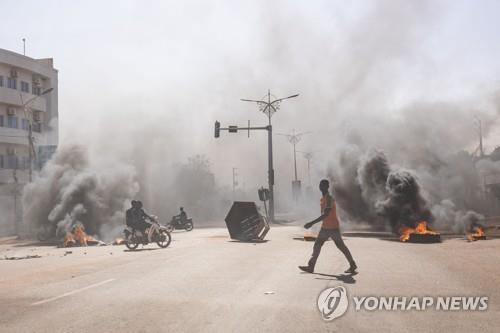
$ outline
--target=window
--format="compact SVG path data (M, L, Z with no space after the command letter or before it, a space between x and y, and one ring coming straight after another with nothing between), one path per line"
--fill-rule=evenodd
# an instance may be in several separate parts
M4 86L3 85L3 76L0 76L0 87Z
M7 119L8 127L11 128L18 128L18 118L14 116L8 116Z
M5 168L4 161L4 155L0 155L0 169L4 169Z
M32 94L35 95L39 95L37 96L41 95L41 88L33 85L32 88Z
M17 169L18 167L18 159L16 155L8 155L7 158L7 168L10 169Z
M21 91L28 93L29 93L30 89L29 88L29 83L24 81L21 81Z
M29 157L25 156L22 157L22 162L20 166L21 169L25 170L29 169Z
M21 124L23 130L29 130L29 121L26 119L22 119Z
M37 122L36 122L32 124L32 129L34 132L41 133L42 127L41 123Z
M14 78L9 77L7 80L7 84L8 88L15 89L17 89L17 80Z
M2 115L0 115L0 127L4 127L4 116Z

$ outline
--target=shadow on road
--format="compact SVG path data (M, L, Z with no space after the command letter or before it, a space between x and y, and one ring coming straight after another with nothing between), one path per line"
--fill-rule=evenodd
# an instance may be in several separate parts
M270 240L256 240L246 241L232 240L227 241L230 242L237 243L254 244L266 243Z
M122 251L127 252L132 252L149 251L161 250L164 248L144 248L140 249L134 249L136 250L125 249Z
M337 275L333 274L315 273L311 274L327 277L327 278L316 277L315 279L322 280L341 281L347 284L354 284L357 282L356 281L353 276L358 274L359 273L349 274L341 274ZM303 273L306 274L308 273Z

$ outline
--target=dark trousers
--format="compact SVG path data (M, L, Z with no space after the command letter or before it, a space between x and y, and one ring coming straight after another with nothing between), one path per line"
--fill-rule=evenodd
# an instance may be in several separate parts
M319 233L314 243L313 252L308 264L310 267L314 268L315 265L321 251L322 246L327 240L331 238L334 242L337 247L344 255L348 261L351 266L354 266L355 264L354 260L349 250L342 240L341 235L339 229L324 229L322 228Z

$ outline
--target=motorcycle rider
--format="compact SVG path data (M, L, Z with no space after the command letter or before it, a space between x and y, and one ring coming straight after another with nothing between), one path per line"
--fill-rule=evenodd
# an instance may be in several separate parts
M131 203L131 208L129 208L126 212L126 224L127 226L135 229L135 221L134 214L135 216L135 211L137 208L137 202L136 200L132 200Z
M180 214L178 216L179 221L181 225L185 224L185 223L187 220L187 213L185 212L183 207L180 207Z
M182 207L178 209L181 211L179 215L175 215L174 217L175 225L180 226L184 225L185 222L186 224L187 219L187 215L185 211L184 212L184 207Z
M153 220L153 218L146 213L143 209L143 205L141 201L137 200L132 200L131 205L132 207L126 211L126 224L134 229L141 231L145 235L147 229L152 225L146 220ZM148 237L149 239L149 234Z

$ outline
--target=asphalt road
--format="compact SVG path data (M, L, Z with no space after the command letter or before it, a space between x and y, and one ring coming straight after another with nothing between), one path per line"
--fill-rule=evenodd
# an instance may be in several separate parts
M262 243L244 243L229 241L226 229L196 229L190 233L175 232L169 249L158 249L155 244L131 253L123 246L114 246L62 249L5 242L0 245L0 258L38 254L41 258L18 260L0 260L0 332L288 332L320 332L324 331L363 332L498 332L500 328L500 239L468 243L462 239L450 239L438 244L409 244L369 237L344 237L359 266L359 274L352 276L342 274L347 267L345 260L332 242L326 243L317 265L317 274L300 273L296 266L307 262L313 243L293 239L301 234L299 227L273 227L268 235L269 241ZM319 293L326 287L344 285L350 296L489 296L489 307L487 311L468 312L464 311L355 311L351 302L345 315L330 322L322 320L316 304Z

